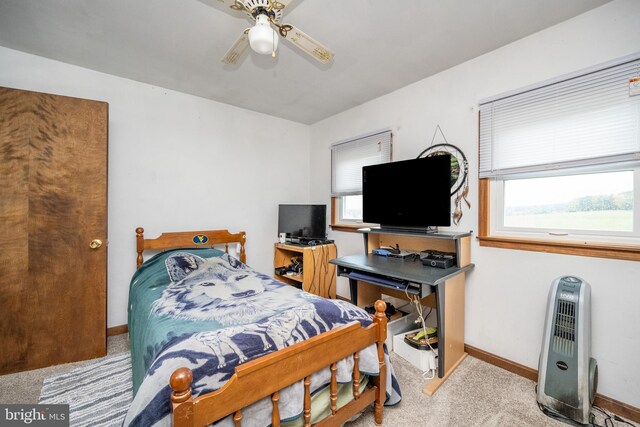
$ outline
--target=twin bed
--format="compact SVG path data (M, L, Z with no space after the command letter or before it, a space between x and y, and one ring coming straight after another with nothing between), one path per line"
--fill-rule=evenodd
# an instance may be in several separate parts
M124 423L128 426L173 425L177 427L214 425L227 426L339 426L373 404L376 424L382 424L383 404L392 405L400 401L400 391L384 347L386 332L385 303L378 300L374 317L345 301L325 299L302 291L257 272L246 265L245 232L234 234L224 230L166 233L155 239L144 239L144 229L137 228L137 270L131 282L129 297L129 329L132 359L134 399ZM143 262L143 252L149 249L163 251ZM239 246L239 260L228 254L230 244ZM224 244L224 251L213 248Z

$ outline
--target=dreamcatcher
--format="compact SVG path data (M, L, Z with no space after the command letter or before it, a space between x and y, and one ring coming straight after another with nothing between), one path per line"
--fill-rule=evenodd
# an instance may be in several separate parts
M471 205L467 198L469 192L468 177L468 162L466 157L462 151L457 147L448 143L439 125L438 125L434 133L431 143L432 145L419 154L417 158L451 154L451 195L455 197L454 201L455 207L452 217L454 224L458 224L463 215L462 204L463 200L469 209ZM433 145L435 138L439 130L445 142Z

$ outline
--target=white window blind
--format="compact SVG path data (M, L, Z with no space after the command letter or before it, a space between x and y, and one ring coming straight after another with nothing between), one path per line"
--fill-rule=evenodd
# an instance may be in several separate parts
M391 159L391 130L386 130L332 145L331 149L332 169L332 186L331 193L332 197L338 197L350 195L357 195L362 193L362 167L372 165L389 162Z
M640 60L637 55L615 63L556 81L539 87L489 101L480 105L480 178L493 177L519 173L640 160L640 95L631 96L629 79L640 76Z

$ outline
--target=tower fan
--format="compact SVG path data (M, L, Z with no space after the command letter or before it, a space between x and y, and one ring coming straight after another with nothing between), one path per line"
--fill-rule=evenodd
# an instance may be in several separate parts
M564 276L555 279L549 292L542 347L539 361L537 393L538 404L547 415L565 420L569 419L580 424L589 424L591 410L597 386L597 361L590 357L591 339L590 284L574 276Z

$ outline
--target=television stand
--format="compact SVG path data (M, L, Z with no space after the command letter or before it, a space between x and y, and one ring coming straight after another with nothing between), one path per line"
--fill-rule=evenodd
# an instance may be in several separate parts
M438 233L438 227L415 228L409 227L402 227L388 226L382 225L379 227L373 227L369 230L392 234L400 232L401 233L406 233L422 235L427 234L431 234Z
M329 264L329 260L336 257L337 252L336 247L333 243L310 246L306 244L276 243L274 246L274 277L279 280L287 284L317 295L327 298L336 298L336 277L334 273L335 269L334 265ZM303 268L301 273L293 274L278 274L275 270L282 267L286 267L291 264L293 256L302 260Z
M438 352L438 376L424 386L424 394L432 395L456 368L467 355L464 349L464 297L466 273L475 267L470 262L470 248L471 232L465 233L441 232L429 234L376 228L358 229L363 234L365 253L346 256L329 261L337 266L337 274L349 278L352 303L362 307L380 298L381 293L398 298L407 299L407 294L419 296L421 304L435 308L437 316ZM456 253L456 265L445 269L425 266L418 260L413 261L375 255L371 253L372 249L383 247L396 247L397 244L401 249L419 252L426 249ZM399 289L399 280L407 283L407 288ZM387 278L391 281L387 282L379 278ZM368 280L367 275L375 278Z

